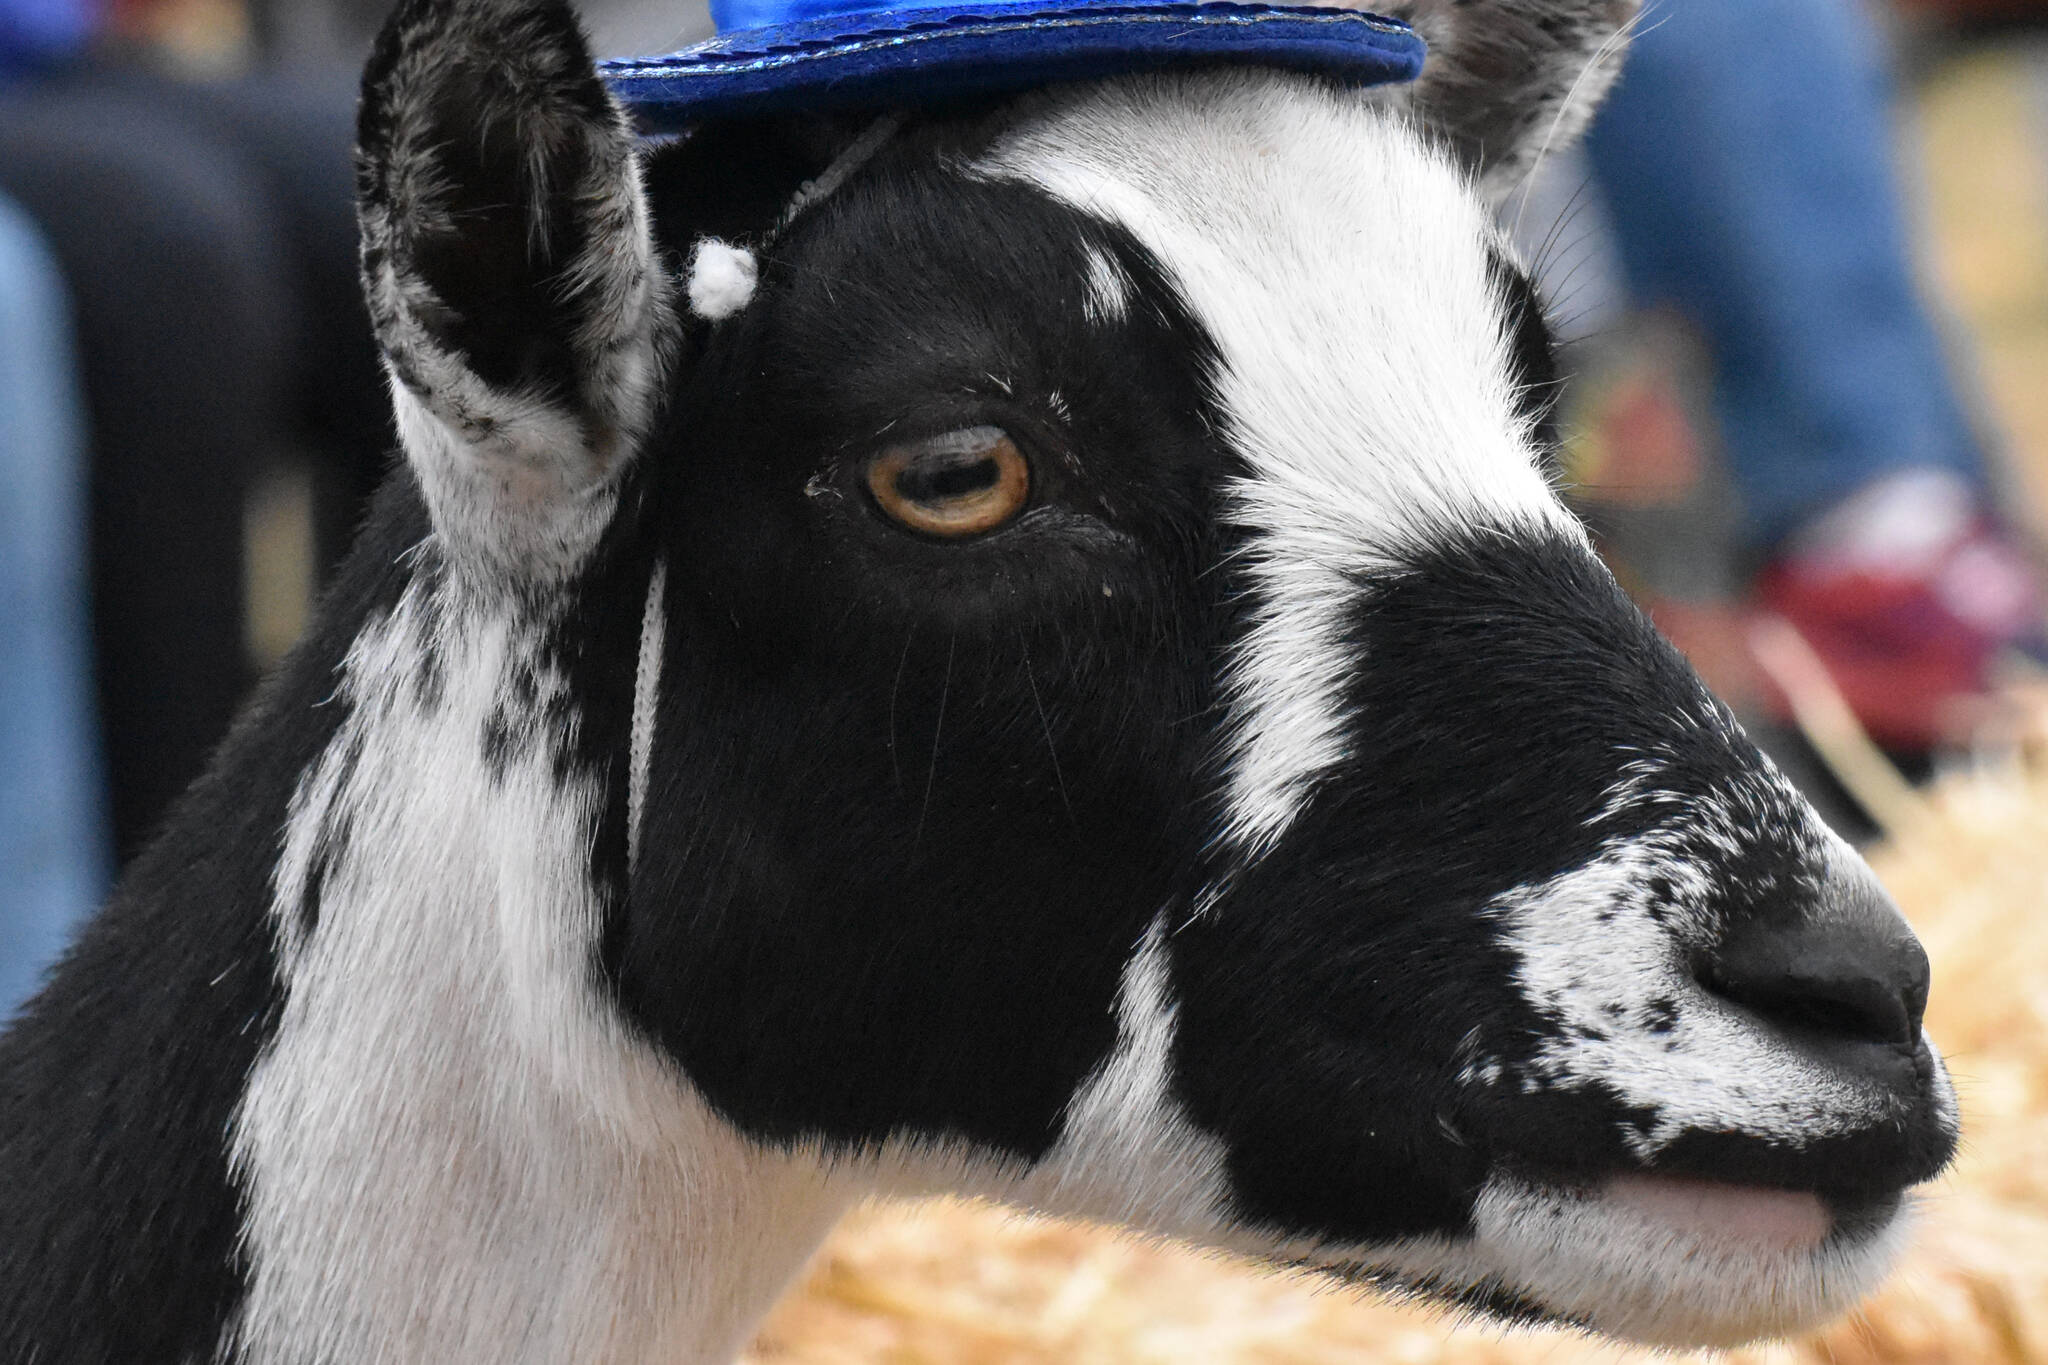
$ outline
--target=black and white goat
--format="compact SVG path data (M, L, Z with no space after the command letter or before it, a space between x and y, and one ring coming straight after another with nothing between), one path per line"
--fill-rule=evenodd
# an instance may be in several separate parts
M1419 88L1357 92L1281 72L1221 71L1101 82L927 116L722 123L658 148L637 146L560 0L407 0L373 57L361 118L362 263L406 452L318 625L0 1049L0 1356L11 1362L714 1362L728 1357L842 1210L868 1191L960 1190L1186 1239L1462 1305L1664 1343L1717 1342L1788 1329L1848 1307L1887 1265L1906 1188L1941 1169L1956 1141L1952 1092L1921 1030L1926 960L1858 857L1824 829L1619 591L1545 481L1548 339L1487 204L1604 86L1628 0L1403 0L1434 48Z

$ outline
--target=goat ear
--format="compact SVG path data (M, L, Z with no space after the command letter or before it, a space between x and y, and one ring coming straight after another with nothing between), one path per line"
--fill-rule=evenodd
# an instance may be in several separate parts
M1447 140L1489 196L1498 199L1519 182L1546 152L1570 145L1582 131L1617 74L1628 34L1639 9L1639 0L1384 0L1369 6L1409 22L1429 44L1429 56L1411 99L1422 119Z
M669 286L655 262L633 130L597 75L577 19L562 0L405 0L386 24L366 70L358 126L357 171L362 273L372 319L392 381L401 439L451 562L506 583L558 580L581 565L612 515L620 471L651 421L670 327Z

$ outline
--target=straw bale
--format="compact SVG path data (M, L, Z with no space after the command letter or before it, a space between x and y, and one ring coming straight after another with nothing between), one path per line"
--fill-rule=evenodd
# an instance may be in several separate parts
M828 1243L805 1284L772 1315L746 1358L753 1365L1322 1365L1550 1365L1671 1359L1603 1346L1572 1334L1451 1324L1434 1315L1199 1253L983 1206L941 1201L863 1209ZM1964 1101L1966 1148L1956 1168L1921 1199L1921 1225L1901 1271L1861 1315L1809 1340L1736 1352L1727 1360L1752 1365L2048 1365L2048 897L2048 763L2002 765L1941 782L1872 861L1925 937L1936 971L1929 1026L1948 1054Z

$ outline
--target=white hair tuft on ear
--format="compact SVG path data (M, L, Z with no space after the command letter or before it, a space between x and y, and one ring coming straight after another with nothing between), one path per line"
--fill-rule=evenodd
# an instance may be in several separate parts
M687 285L687 294L692 313L706 321L718 321L736 314L751 301L758 281L758 265L753 252L707 236L697 242L692 255Z

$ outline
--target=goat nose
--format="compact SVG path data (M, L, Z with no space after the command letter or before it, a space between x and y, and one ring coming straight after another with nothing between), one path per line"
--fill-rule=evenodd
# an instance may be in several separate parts
M1842 1042L1913 1046L1918 1042L1931 979L1928 957L1895 905L1867 871L1839 877L1817 904L1787 923L1772 915L1752 916L1732 928L1706 962L1703 982L1708 989L1793 1034Z

